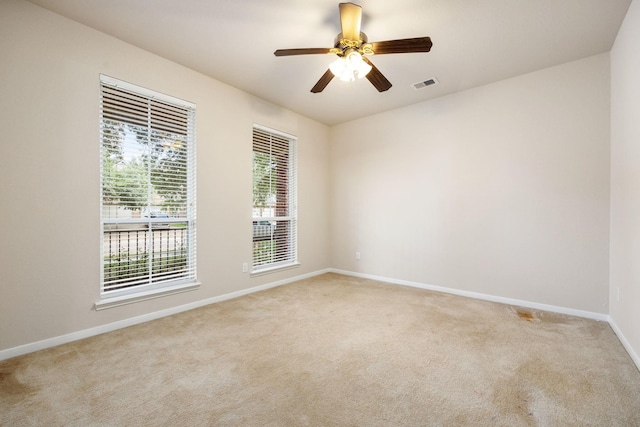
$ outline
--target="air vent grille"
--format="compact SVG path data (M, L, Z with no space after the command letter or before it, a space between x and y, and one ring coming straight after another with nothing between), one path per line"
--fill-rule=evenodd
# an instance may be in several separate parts
M438 80L435 78L429 78L429 79L419 82L415 83L411 85L415 91L432 85L438 84Z

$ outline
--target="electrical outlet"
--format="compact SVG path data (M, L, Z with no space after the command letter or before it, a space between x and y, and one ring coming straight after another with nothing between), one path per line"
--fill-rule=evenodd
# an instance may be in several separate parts
M246 262L242 264L242 271L243 273L247 273L248 271L248 262L247 264Z
M360 260L361 258L361 254L358 250L358 252L356 252L355 256L356 260Z

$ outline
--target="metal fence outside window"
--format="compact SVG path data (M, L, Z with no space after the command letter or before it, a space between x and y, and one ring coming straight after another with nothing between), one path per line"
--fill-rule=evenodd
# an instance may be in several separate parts
M176 224L166 225L162 224L161 227L143 228L121 228L105 229L103 237L104 275L105 290L112 290L121 289L142 284L184 278L188 277L187 254L188 235L186 225Z

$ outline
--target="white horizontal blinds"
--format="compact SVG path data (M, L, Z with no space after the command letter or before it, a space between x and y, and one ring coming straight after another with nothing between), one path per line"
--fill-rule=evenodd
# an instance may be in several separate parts
M297 260L297 198L295 138L291 137L263 128L255 127L253 133L253 269L257 270L292 263Z
M195 107L191 104L105 77L101 79L101 169L102 181L103 269L102 292L126 289L139 289L186 280L195 280Z

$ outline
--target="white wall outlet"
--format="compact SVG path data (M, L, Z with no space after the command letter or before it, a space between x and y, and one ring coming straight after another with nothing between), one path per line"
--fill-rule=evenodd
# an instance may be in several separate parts
M246 262L242 264L242 271L243 273L247 273L248 271L248 262L247 264Z
M356 260L360 260L361 258L361 254L358 250L355 254L355 256Z

